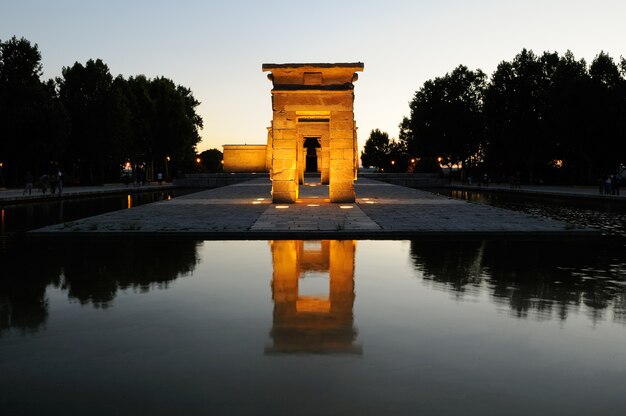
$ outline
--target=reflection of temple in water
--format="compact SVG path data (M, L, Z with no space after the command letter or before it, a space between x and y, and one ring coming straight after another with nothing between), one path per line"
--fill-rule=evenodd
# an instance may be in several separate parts
M270 334L274 344L266 348L266 353L342 353L361 354L362 350L360 345L354 343L357 331L353 324L354 282L354 269L355 241L271 241L271 248L273 263L272 291L274 304L273 325ZM328 273L328 292L326 296L303 294L300 287L307 277L307 273L322 274Z

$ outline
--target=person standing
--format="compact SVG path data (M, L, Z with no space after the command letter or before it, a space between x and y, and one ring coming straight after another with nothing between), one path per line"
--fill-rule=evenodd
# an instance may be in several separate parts
M53 171L52 170L49 176L49 186L51 194L55 194L56 193L57 183L57 174Z
M612 186L612 175L608 175L606 179L605 180L605 186L604 193L607 195L611 195L612 193L611 184Z
M616 173L613 177L612 188L613 194L618 196L620 195L619 191L621 179L622 179L620 174L618 173Z
M49 177L46 173L39 178L39 183L41 191L44 195L46 193L48 186Z
M33 180L33 176L30 171L27 171L27 172L24 179L25 183L25 187L22 195L26 195L26 191L30 195L32 194Z
M58 168L57 177L57 184L59 193L60 195L63 191L63 174L61 170L59 169Z

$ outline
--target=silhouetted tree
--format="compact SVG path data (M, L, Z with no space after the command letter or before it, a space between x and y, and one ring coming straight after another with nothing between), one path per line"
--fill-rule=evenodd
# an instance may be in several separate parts
M210 149L204 151L199 154L201 161L202 169L210 173L221 172L223 168L222 162L223 158L222 152L217 149Z
M608 54L601 52L593 61L588 69L591 79L591 90L589 96L589 121L591 132L590 142L596 145L589 149L590 156L597 167L597 174L614 173L620 164L626 161L624 153L626 137L620 134L620 118L623 118L625 91L623 85L625 81L620 75L620 69Z
M591 176L590 170L593 162L590 156L594 151L592 142L589 138L588 125L589 101L589 76L587 72L587 66L584 60L576 60L572 52L568 51L560 59L557 54L543 54L544 70L550 81L546 93L547 106L545 127L548 134L550 133L554 160L563 160L562 170L566 173L560 176L566 176L573 182L588 180ZM544 165L544 176L555 176L550 170L546 171Z
M66 165L73 165L72 173L88 183L102 183L106 178L110 178L112 165L120 163L112 158L113 150L119 148L119 142L117 138L116 124L120 120L116 116L119 110L120 102L114 99L112 86L113 78L107 65L99 59L89 61L84 65L77 62L71 67L63 67L62 72L62 77L58 79L60 98L70 117L72 124L68 151L66 155Z
M42 82L40 78L42 74L41 55L36 44L32 45L27 39L13 37L5 42L0 42L0 136L0 159L3 163L4 174L10 184L19 183L28 169L34 174L49 169L50 161L57 161L63 151L66 137L69 129L68 118L56 94L54 81Z
M488 128L488 145L486 149L486 161L491 169L504 174L510 174L516 171L527 172L529 181L534 182L538 167L548 163L550 150L553 145L545 134L545 119L547 106L545 92L549 82L544 72L541 60L531 51L524 49L510 62L502 62L498 67L486 92L485 101L485 112Z
M484 139L484 123L482 111L483 95L486 84L486 76L481 70L471 71L466 67L461 65L445 76L427 81L421 89L416 92L410 104L411 117L404 119L400 125L400 141L406 143L408 153L421 159L437 160L441 158L442 163L447 165L462 164L465 168L479 153Z
M90 60L84 65L76 62L73 67L63 69L63 78L59 79L61 99L68 111L72 121L71 146L66 155L68 162L77 166L83 180L92 183L119 178L119 164L128 159L137 164L145 164L160 171L165 171L166 157L170 157L168 167L172 173L177 169L192 166L195 153L195 146L201 140L198 131L202 126L202 118L195 112L199 103L188 88L178 86L167 78L159 77L151 80L142 75L125 80L121 75L113 79L106 65L100 60Z
M150 98L153 104L153 111L150 123L150 135L149 139L153 157L163 160L170 155L174 166L189 166L193 165L196 152L195 147L200 140L198 131L202 126L202 118L194 112L199 103L193 96L190 90L181 86L177 86L169 79L160 77L150 81L148 89Z
M372 130L368 139L365 144L364 149L361 155L361 159L363 167L373 166L385 172L406 170L406 161L407 157L406 150L404 143L390 139L388 133L382 132L378 129Z

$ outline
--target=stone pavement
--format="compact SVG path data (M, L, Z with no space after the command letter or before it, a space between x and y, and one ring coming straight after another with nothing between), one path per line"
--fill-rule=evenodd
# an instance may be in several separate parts
M475 203L447 198L427 192L384 183L369 179L359 179L356 183L357 202L350 204L330 204L327 186L301 186L300 200L295 204L271 204L271 185L268 179L257 179L251 181L187 195L167 201L162 201L31 231L30 236L99 235L192 236L209 239L350 238L407 238L423 236L583 236L599 235L598 231L579 227L549 219L530 216L526 214Z
M33 187L32 194L23 195L23 189L6 189L0 190L0 203L7 204L15 203L40 202L47 200L57 199L61 198L66 199L88 196L99 196L123 193L134 193L169 190L178 188L178 186L167 183L160 184L153 182L141 186L137 186L133 184L125 185L121 183L113 184L107 184L99 186L68 186L64 187L63 193L58 193L52 194L48 191L44 195L37 187Z
M573 198L622 202L626 202L626 195L623 188L620 191L620 195L608 195L600 194L597 186L580 186L522 185L518 188L512 188L507 184L490 184L487 186L480 186L476 185L468 186L455 183L448 187L457 190L468 190L484 192L523 194L532 195L532 194L556 197Z

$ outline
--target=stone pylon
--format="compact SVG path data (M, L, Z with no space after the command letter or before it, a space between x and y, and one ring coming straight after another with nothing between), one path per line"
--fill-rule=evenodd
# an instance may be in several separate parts
M273 203L295 203L298 197L298 187L302 180L306 162L305 142L317 142L319 147L316 151L317 157L316 164L323 184L329 184L329 195L331 202L355 202L354 183L358 166L358 157L356 124L354 118L354 83L358 77L357 72L362 71L364 67L363 63L308 64L263 64L263 71L271 73L267 76L273 82L272 97L273 118L269 131L267 157L271 160L270 175L272 182Z

